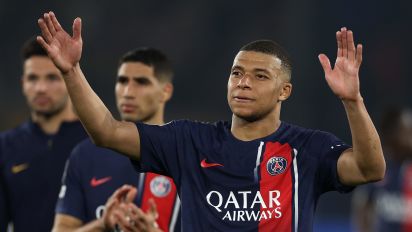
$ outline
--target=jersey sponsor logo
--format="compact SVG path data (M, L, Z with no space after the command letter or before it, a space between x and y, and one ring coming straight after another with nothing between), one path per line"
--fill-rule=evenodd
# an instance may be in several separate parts
M172 187L172 184L169 179L163 176L158 176L151 180L150 185L150 189L153 195L154 195L157 197L164 197L168 195L171 191Z
M207 159L203 159L200 164L201 167L204 168L216 167L218 166L223 167L223 165L219 163L209 163L205 160Z
M103 218L102 217L106 207L104 206L106 205L101 205L97 207L95 211L96 220L97 219Z
M112 177L108 176L110 177L105 177L100 179L96 179L96 177L94 177L91 179L90 184L92 187L96 187L105 183L111 180Z
M228 196L225 196L218 191L210 191L206 196L207 203L215 209L221 216L221 220L226 221L259 221L274 218L278 219L282 217L282 208L280 200L281 194L279 190L272 190L262 194L268 194L266 203L261 192L257 190L254 194L252 191L238 191L236 192L230 191Z
M15 165L11 167L11 171L13 174L17 174L25 170L29 167L29 163L23 163L21 164Z
M273 157L269 159L266 165L268 173L273 176L276 175L283 173L286 169L287 165L287 161L285 158L281 157Z

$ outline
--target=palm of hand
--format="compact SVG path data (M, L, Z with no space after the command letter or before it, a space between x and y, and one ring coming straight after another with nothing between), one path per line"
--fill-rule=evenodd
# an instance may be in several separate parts
M355 63L351 62L347 59L339 56L336 60L334 68L331 72L325 74L326 79L329 86L332 90L340 99L344 99L353 100L358 96L359 90L359 74L358 76L359 69Z
M82 50L82 40L76 40L71 37L66 31L60 30L54 36L49 45L50 47L49 52L48 50L50 56L56 65L62 72L66 72L70 70L75 64L79 62L81 56Z
M336 33L338 47L337 56L333 70L327 56L323 54L319 54L319 59L324 71L326 80L333 93L343 100L357 101L360 97L359 76L359 70L362 60L362 45L359 44L355 49L352 31L347 31L345 27Z

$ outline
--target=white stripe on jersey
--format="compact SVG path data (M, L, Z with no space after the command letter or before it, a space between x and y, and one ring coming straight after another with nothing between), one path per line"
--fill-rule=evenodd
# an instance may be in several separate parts
M265 143L261 141L258 149L257 157L256 162L256 166L254 170L254 176L255 182L258 182L259 179L257 178L259 177L257 172L258 170L259 164L260 166L260 161L262 153L262 148L264 144Z
M293 161L294 175L295 180L294 187L294 209L295 213L294 217L295 221L294 226L294 231L297 232L298 230L298 212L299 214L298 207L298 185L299 187L298 174L297 159L298 151L295 149L293 149L294 153Z
M172 213L172 217L170 222L169 231L171 232L175 231L175 227L177 222L178 217L180 208L180 199L178 195L176 193L176 198L173 211Z
M143 197L144 182L145 178L145 173L141 172L139 175L139 180L138 187L137 191L138 189L138 194L137 196Z

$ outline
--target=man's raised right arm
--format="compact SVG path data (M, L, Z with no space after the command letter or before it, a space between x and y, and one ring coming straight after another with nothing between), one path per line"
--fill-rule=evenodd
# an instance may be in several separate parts
M73 36L71 36L62 28L53 12L49 12L44 14L43 18L39 19L38 23L43 36L38 36L37 40L47 52L49 56L57 67L62 73L72 102L83 125L94 143L99 146L110 148L126 155L134 159L140 159L140 140L138 131L136 127L133 123L120 121L116 120L101 100L92 89L81 70L79 62L81 57L82 50L81 23L80 17L75 19L73 25Z

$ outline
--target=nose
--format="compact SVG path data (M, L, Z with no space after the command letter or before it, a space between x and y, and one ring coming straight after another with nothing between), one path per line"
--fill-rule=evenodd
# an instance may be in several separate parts
M35 91L39 93L45 93L47 91L48 87L47 81L41 80L40 80L36 82L35 87Z
M131 99L129 98L134 98L134 89L132 85L134 84L130 82L125 86L123 93L123 97L126 98Z
M251 76L248 74L244 74L239 80L237 84L237 87L243 89L251 88Z

